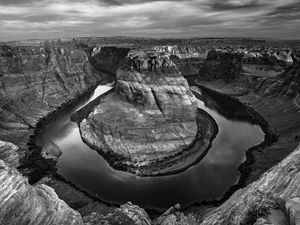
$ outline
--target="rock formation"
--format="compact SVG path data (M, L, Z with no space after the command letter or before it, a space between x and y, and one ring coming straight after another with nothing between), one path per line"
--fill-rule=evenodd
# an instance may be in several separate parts
M299 57L296 52L292 54L293 61L293 65L292 65L285 71L274 78L263 78L259 79L259 82L255 89L256 93L262 94L264 96L285 96L290 99L295 99L295 103L299 105L300 85L300 62Z
M171 165L170 161L166 161L164 167L159 167L160 163L167 159L175 161L177 155L190 148L193 144L199 132L199 125L196 120L197 115L195 98L189 89L187 82L180 74L176 66L169 58L168 54L144 51L135 51L133 50L128 53L127 62L117 71L116 80L116 89L114 93L109 95L103 100L101 104L97 105L87 117L80 122L80 129L83 140L102 154L114 155L117 159L108 159L116 167L130 171L140 175L153 175L160 172ZM206 135L201 136L206 140L201 149L205 149L209 143L212 133L212 124L206 120L203 125L203 132L207 127L210 132ZM145 170L147 167L152 169ZM175 169L175 162L173 166Z
M26 145L28 141L28 137L32 134L31 128L35 127L39 120L55 110L59 107L94 87L103 80L106 80L105 76L96 71L90 63L83 49L75 47L50 49L46 47L40 48L15 47L3 46L0 49L0 98L0 139L4 141L11 142L19 147L20 156L26 155Z
M206 149L213 135L212 122L202 113L195 110L193 99L186 82L179 74L174 62L179 63L179 68L188 75L200 69L206 51L201 52L200 47L192 47L160 48L162 53L170 53L173 57L163 54L138 52L115 48L94 48L89 52L77 46L53 48L45 47L18 47L0 46L0 141L0 189L0 224L7 224L131 224L135 225L164 224L192 225L199 224L272 224L269 215L274 210L292 225L299 224L299 194L300 148L247 187L236 192L222 205L207 213L200 219L193 214L188 215L178 207L173 207L162 215L152 221L144 210L130 203L123 205L116 209L111 208L110 213L100 214L97 210L82 217L57 197L55 191L44 184L32 185L14 168L20 166L28 154L27 141L38 121L64 104L85 93L99 83L111 80L112 76L100 74L91 64L103 71L114 74L126 58L125 65L117 71L117 86L114 92L102 99L100 105L95 105L87 118L80 123L82 135L86 142L95 148L102 147L100 153L105 154L102 150L123 152L124 155L113 154L111 160L137 174L147 174L149 168L142 166L150 162L152 168L157 167L157 173L173 165L172 169L176 170L182 166L176 164L186 152L181 150L194 153L195 139L204 140L197 145ZM255 78L258 82L255 91L255 102L257 96L281 98L294 101L295 105L299 104L299 56L296 52L290 56L283 53L275 55L276 59L288 62L293 58L294 64L278 76L271 78ZM240 68L239 54L223 53L210 53L204 64L202 78L212 80L220 78L229 81L239 76ZM272 71L282 65L271 58L260 63L246 61L246 65L270 66ZM139 154L139 149L131 146L140 146L141 142L148 152ZM299 140L299 135L294 135L284 141ZM152 151L161 153L167 149L167 154L151 155ZM192 70L186 70L190 63L196 64ZM136 129L143 124L147 124L143 128L146 132ZM254 160L266 161L259 155ZM97 132L100 126L105 137ZM279 140L280 149L285 145ZM159 141L171 143L166 146ZM173 160L168 161L169 152ZM187 63L186 59L194 58Z
M227 82L232 80L236 78L241 75L240 74L242 69L242 61L243 55L238 53L226 53L214 51L211 51L204 62L202 67L197 78L199 80L210 80L221 79L227 81Z
M20 158L22 158L20 155L19 147L11 143L3 141L0 140L0 159L7 163L9 165L15 168L19 166L20 166Z
M104 215L96 211L88 215L83 217L83 219L86 225L93 225L104 224L111 225L115 224L138 225L150 225L153 223L152 222L145 210L135 205L134 205L130 202L127 203L114 210L106 215Z
M290 225L295 225L300 223L300 201L299 196L300 188L300 146L296 150L285 159L262 176L259 180L254 182L245 188L237 191L232 197L223 204L208 215L201 224L206 225L212 225L216 224L220 225L224 224L254 224L261 216L266 218L272 208L283 211L283 213L288 219Z
M26 178L22 177L16 169L12 168L0 160L0 209L0 223L8 225L23 224L45 225L62 224L75 225L83 224L82 219L79 213L71 209L66 203L59 199L53 189L45 185L30 186Z
M115 75L117 70L123 63L123 61L126 57L130 49L129 48L125 48L117 47L111 46L113 47L94 47L90 53L89 54L90 58L89 56L91 62L94 66L96 68L100 71Z

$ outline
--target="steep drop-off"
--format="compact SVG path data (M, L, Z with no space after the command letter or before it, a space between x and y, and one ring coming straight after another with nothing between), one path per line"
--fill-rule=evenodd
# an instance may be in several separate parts
M214 51L210 51L206 59L203 64L203 66L199 72L199 76L196 78L199 80L211 80L222 79L228 82L229 81L236 79L240 75L242 68L242 62L243 56L242 54L234 53L226 53Z
M116 77L116 87L114 92L104 98L100 104L95 106L90 114L80 122L80 129L83 140L94 149L105 155L115 168L123 169L141 175L157 175L184 168L186 164L180 165L180 158L192 153L191 149L196 142L202 141L202 146L198 144L200 154L207 148L215 131L212 119L203 112L197 110L195 98L189 89L187 82L181 75L176 66L169 58L167 54L148 51L137 51L131 50L128 55L125 64L118 69Z
M11 142L19 147L19 154L24 157L26 153L26 145L28 138L32 133L32 128L34 128L39 120L55 110L62 105L70 101L83 94L101 82L106 82L106 76L96 71L90 63L83 49L75 47L67 49L63 48L52 49L46 48L28 48L3 46L0 50L0 112L0 140Z

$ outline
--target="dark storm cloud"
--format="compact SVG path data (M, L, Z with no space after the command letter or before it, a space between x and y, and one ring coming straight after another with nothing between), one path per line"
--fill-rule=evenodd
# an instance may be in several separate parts
M276 7L269 12L261 16L259 22L262 23L260 24L269 25L273 30L276 25L279 30L282 26L288 26L295 23L300 23L300 2L293 2L295 3L287 4L283 6ZM296 33L297 28L299 31L299 26L297 27L296 25L295 30ZM254 22L256 18L252 18L251 21Z
M295 2L297 3L288 4L284 6L281 6L276 8L272 11L266 14L265 16L271 19L276 20L282 20L299 19L300 17L300 2Z
M208 5L212 8L210 9L220 11L226 10L230 10L247 9L252 9L261 7L265 6L265 4L258 0L242 1L223 0L214 0L208 3Z

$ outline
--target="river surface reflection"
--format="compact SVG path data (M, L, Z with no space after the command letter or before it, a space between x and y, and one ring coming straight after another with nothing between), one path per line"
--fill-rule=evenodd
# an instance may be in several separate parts
M79 103L75 106L64 111L51 121L39 135L37 144L41 146L46 145L50 141L55 143L60 149L62 153L58 160L57 166L58 170L57 173L80 188L88 192L92 195L100 199L108 202L120 204L130 201L145 208L167 208L177 203L185 205L206 200L210 200L220 198L233 185L237 182L240 174L237 169L241 163L245 160L245 153L247 149L260 143L264 140L264 134L260 127L252 122L239 117L235 119L235 114L236 108L230 109L230 102L226 104L226 109L223 114L220 108L222 96L215 100L210 96L203 95L206 99L205 103L198 99L198 107L209 113L215 120L219 128L219 132L213 142L211 148L206 155L200 162L181 173L169 176L143 178L124 172L115 170L109 166L107 162L95 151L91 149L82 141L77 124L70 120L71 115L92 100L111 89L113 87L104 85L98 87L90 99Z

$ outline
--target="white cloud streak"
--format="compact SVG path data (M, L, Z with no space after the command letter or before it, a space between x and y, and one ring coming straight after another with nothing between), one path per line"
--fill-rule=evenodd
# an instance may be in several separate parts
M284 1L276 0L196 0L170 1L145 1L140 1L136 0L134 4L111 4L107 1L103 2L95 0L88 0L84 2L77 0L44 0L42 1L37 1L26 4L3 4L0 3L0 28L2 31L0 34L0 40L7 40L19 38L15 34L23 34L23 38L34 38L33 33L39 32L38 37L53 37L53 38L73 35L78 36L87 36L134 35L175 37L198 36L257 36L269 36L274 35L274 32L267 32L268 28L277 24L278 26L277 32L279 37L288 38L292 37L299 38L299 25L293 21L300 19L300 16L297 11L292 13L293 17L284 17L280 14L270 15L280 7L289 6L300 6L299 0L288 0Z

